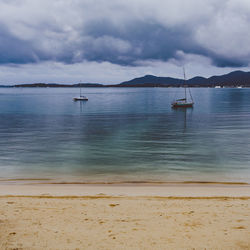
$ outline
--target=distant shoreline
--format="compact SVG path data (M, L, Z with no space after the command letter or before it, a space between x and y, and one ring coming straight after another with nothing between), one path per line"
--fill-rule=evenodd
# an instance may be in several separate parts
M149 84L141 85L143 84L133 85L104 85L94 86L78 85L63 85L59 84L55 86L53 83L52 85L48 84L40 86L40 84L26 84L24 85L14 85L8 86L0 85L0 88L80 88L78 87L85 88L181 88L186 86L181 84L179 85L165 85L153 84ZM193 88L242 88L250 88L250 84L245 86L239 85L232 85L234 86L228 85L189 85L186 87Z
M17 87L45 87L43 88L51 87L66 87L64 88L75 87L182 87L186 86L191 87L209 87L213 88L218 87L222 88L223 87L250 87L250 72L238 71L234 71L228 74L217 76L213 76L208 78L197 76L187 80L169 77L159 77L152 75L147 75L127 81L116 84L112 84L88 83L67 84L53 83L45 83L41 82L29 84L22 84L0 85L0 87L10 87L8 88Z

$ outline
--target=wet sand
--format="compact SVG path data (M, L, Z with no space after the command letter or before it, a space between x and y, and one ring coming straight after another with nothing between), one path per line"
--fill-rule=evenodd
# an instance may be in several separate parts
M174 182L172 183L133 183L93 184L53 183L41 183L41 181L22 180L14 180L12 181L0 182L0 196L7 195L19 195L38 196L42 195L57 196L94 196L99 194L103 194L111 196L159 196L168 197L172 196L185 197L242 197L250 196L250 184L228 183L197 183L199 182L181 183Z
M250 194L248 185L170 185L166 186L156 185L71 185L32 185L0 185L0 249L145 249L250 249Z

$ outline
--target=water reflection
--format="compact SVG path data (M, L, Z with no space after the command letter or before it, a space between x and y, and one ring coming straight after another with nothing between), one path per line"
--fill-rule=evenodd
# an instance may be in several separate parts
M187 123L189 119L193 119L192 118L193 107L189 108L172 108L173 111L176 115L176 122L184 123L183 124L183 133L185 133L187 128Z
M249 115L250 101L247 97L250 93L248 89L241 90L227 89L196 89L192 91L195 99L195 105L193 109L171 109L172 93L179 90L165 89L89 89L85 91L89 98L89 102L73 102L71 97L75 94L69 89L32 90L28 89L21 93L16 90L8 90L0 96L0 166L2 177L16 177L21 175L40 176L67 176L67 179L74 178L91 179L123 179L186 180L194 179L207 180L214 178L222 180L240 180L249 178L250 158L249 154L250 146L250 119ZM13 106L6 105L5 101L11 99Z

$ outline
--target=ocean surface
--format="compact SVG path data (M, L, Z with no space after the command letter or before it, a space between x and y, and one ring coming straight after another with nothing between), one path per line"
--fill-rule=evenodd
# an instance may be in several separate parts
M77 182L126 182L161 181L165 182L178 181L250 182L250 89L234 89L226 88L222 89L200 88L191 89L195 103L193 109L172 110L171 103L175 97L183 97L184 90L180 88L85 88L81 90L89 98L88 102L73 102L72 98L79 95L79 90L75 88L0 88L0 180L13 179L50 179L58 181Z

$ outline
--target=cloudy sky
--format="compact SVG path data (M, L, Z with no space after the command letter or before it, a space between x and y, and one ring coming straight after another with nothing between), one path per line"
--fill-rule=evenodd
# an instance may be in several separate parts
M163 76L182 77L181 65L185 65L188 77L197 75L208 76L225 73L235 70L250 70L250 0L121 0L0 0L0 84L47 82L75 83L81 80L85 82L116 83L148 74Z

